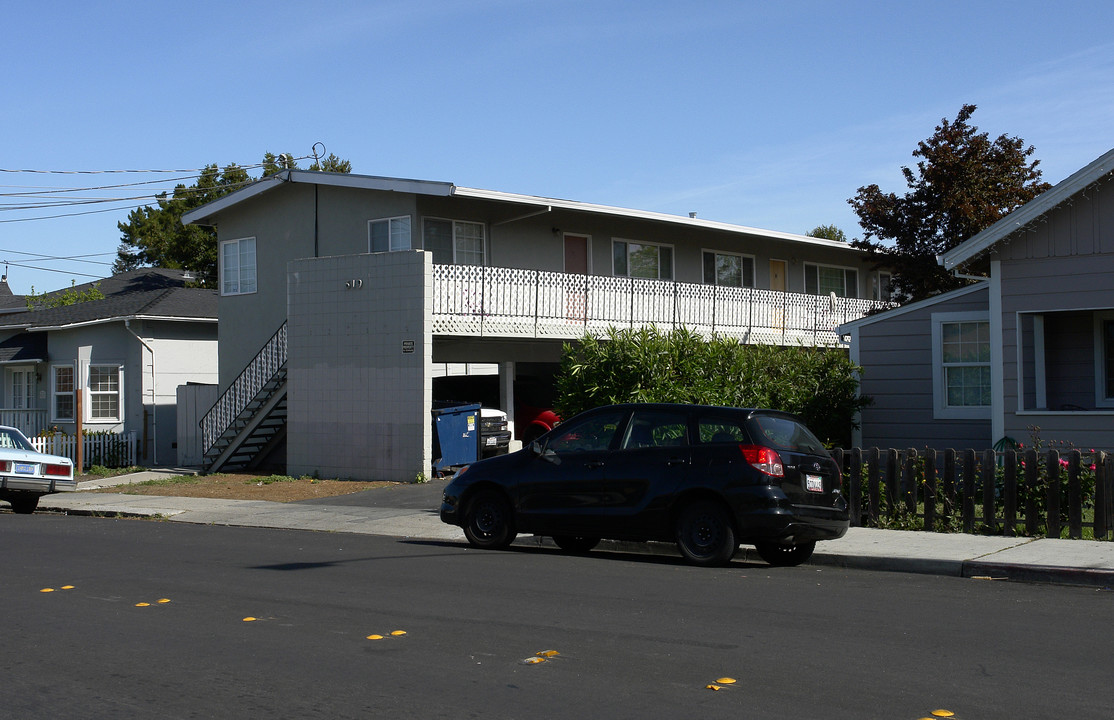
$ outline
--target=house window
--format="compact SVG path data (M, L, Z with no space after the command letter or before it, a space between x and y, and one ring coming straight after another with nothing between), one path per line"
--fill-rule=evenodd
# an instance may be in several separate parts
M8 400L9 409L24 410L29 409L33 406L34 390L34 369L27 367L18 367L9 369Z
M853 298L858 297L858 273L856 269L806 263L804 267L805 277L805 290L807 294L820 295L829 295L833 293L838 297L846 297Z
M934 375L935 416L939 418L975 418L988 417L992 401L992 387L990 325L987 313L974 312L970 313L940 313L932 316L932 344Z
M1096 385L1096 404L1101 407L1114 407L1114 312L1102 312L1095 315L1095 335Z
M52 376L52 421L74 421L74 369L72 365L56 365L51 368Z
M483 265L485 260L485 226L481 223L451 220L425 218L423 222L423 248L433 254L433 262L438 264Z
M122 368L118 365L90 365L88 388L90 408L87 414L91 421L118 421L122 419L121 410L120 393Z
M753 257L709 251L703 251L703 284L733 287L755 287Z
M369 252L401 251L411 249L411 216L398 217L369 221Z
M872 299L876 301L882 301L887 302L891 301L891 287L892 277L891 273L885 272L878 272L873 276Z
M669 280L673 280L673 246L615 240L613 244L613 275L639 278Z
M254 237L235 240L225 241L221 243L220 269L221 273L221 295L247 294L256 292L256 242Z

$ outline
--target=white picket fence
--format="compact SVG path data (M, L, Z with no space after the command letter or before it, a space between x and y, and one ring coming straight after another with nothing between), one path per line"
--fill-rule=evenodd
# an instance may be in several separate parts
M84 435L83 457L85 469L99 464L106 467L130 467L136 465L137 457L137 433L133 431L125 433ZM76 437L72 435L58 434L48 437L35 437L29 438L34 448L40 452L55 455L65 456L76 462Z

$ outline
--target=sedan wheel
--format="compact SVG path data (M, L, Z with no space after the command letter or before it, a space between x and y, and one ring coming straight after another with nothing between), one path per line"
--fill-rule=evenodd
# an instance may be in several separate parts
M554 536L553 541L559 548L569 553L580 554L589 552L598 545L601 539L598 537L574 536Z
M812 555L816 545L815 541L789 545L773 543L756 543L756 548L760 556L768 563L774 566L786 567L799 565L808 560Z
M721 504L708 501L699 501L686 506L679 515L675 527L675 534L677 545L681 553L690 563L700 566L718 566L727 564L736 552L738 545L728 512Z
M13 512L17 514L31 514L36 510L39 500L39 495L31 495L22 497L12 498L9 500Z
M473 546L486 549L500 549L509 546L516 536L510 507L501 495L493 491L483 491L469 502L465 513L463 530L468 540Z

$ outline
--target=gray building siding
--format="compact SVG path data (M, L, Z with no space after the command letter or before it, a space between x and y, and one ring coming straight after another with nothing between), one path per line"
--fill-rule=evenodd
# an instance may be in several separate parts
M861 444L866 447L903 448L985 448L991 445L990 419L936 419L933 384L934 369L931 338L933 314L986 311L988 292L986 287L951 300L925 304L913 310L898 311L890 317L885 314L860 322L855 343L856 361L863 369L860 388L862 394L873 398L874 403L861 411Z

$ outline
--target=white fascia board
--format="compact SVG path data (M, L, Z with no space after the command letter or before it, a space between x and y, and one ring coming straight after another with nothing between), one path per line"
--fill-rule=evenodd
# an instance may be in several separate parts
M287 182L373 190L377 190L439 196L450 196L454 186L448 182L418 180L314 171L286 170L261 179L245 187L182 215L182 224L210 224L213 216L233 206Z
M943 302L961 297L985 289L989 287L989 281L978 281L969 286L938 295L876 314L853 320L838 326L835 331L841 335L849 333L856 329L879 322L885 321Z
M992 225L939 257L937 262L946 269L951 270L983 252L1015 231L1027 225L1114 170L1114 148L1025 205L1004 217Z
M103 318L52 326L18 326L0 327L0 330L21 329L31 332L40 332L65 330L120 322L137 321L191 322L213 324L219 323L217 318L199 318L172 316L131 315Z
M646 220L695 227L719 230L736 234L745 234L811 245L864 253L867 252L843 242L751 227L655 212L535 196L524 195L456 186L453 190L454 196L544 207L558 208L587 213Z

